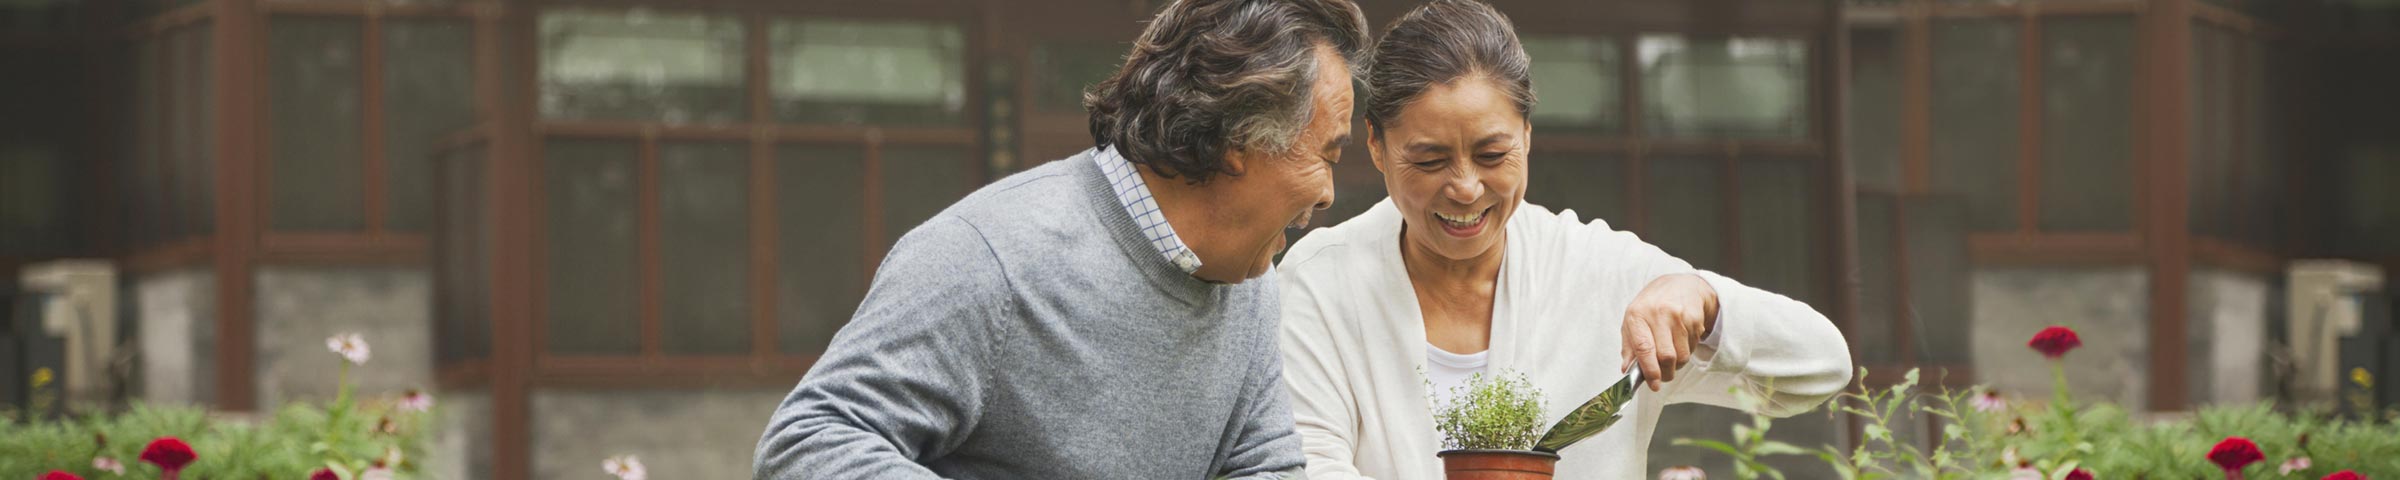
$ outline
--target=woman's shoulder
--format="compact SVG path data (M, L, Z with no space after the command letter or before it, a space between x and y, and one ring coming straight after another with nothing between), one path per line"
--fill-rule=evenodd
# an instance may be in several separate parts
M1305 277L1320 274L1346 275L1347 272L1381 263L1379 256L1388 240L1396 241L1399 230L1397 212L1387 197L1360 214L1335 225L1311 230L1289 248L1276 267L1289 276Z

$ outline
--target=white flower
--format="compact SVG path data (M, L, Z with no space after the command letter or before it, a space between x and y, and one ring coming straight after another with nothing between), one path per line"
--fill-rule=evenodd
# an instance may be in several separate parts
M375 467L367 470L358 476L356 480L394 480L395 476L391 469L382 467Z
M2018 453L2017 448L2012 446L2004 450L2002 460L2004 464L2018 464L2022 463Z
M115 475L123 475L125 471L124 465L116 459L109 457L95 457L92 462L93 468L99 471L105 471Z
M1971 402L1972 406L1975 410L1987 413L1998 412L2006 408L2006 402L2001 398L1999 394L1993 391L1985 391L1984 393L1975 397Z
M1705 472L1697 467L1687 465L1667 468L1660 471L1658 476L1659 480L1705 480L1706 476Z
M603 463L604 471L616 476L621 480L646 480L646 470L637 457L630 455L621 455L606 459Z
M420 413L429 411L435 402L430 394L413 389L408 391L402 396L397 404L398 409L403 411Z
M2311 461L2309 457L2301 456L2289 459L2280 465L2279 471L2284 475L2289 475L2294 472L2307 469L2311 467Z
M400 449L392 447L387 447L387 453L381 460L381 465L388 467L396 467L400 465L405 457Z
M355 365L361 365L368 360L370 355L368 346L360 335L356 333L343 333L327 338L327 345L329 350L340 355L350 362Z

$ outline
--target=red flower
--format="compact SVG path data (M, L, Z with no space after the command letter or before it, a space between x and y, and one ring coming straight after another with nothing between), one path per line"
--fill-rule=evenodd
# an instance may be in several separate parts
M2323 478L2323 480L2365 480L2367 478L2350 470L2341 470Z
M2074 469L2064 476L2062 480L2094 480L2094 476L2090 471L2082 469Z
M2050 326L2037 333L2028 343L2029 347L2041 353L2046 357L2052 359L2057 359L2072 350L2083 345L2074 331L2065 327L2057 326Z
M167 472L178 472L196 459L196 455L189 445L183 441L171 436L157 438L147 446L139 458L144 461L155 465Z
M39 480L83 480L82 477L62 471L53 470L39 477Z
M321 468L310 475L309 480L341 480L339 476L334 471L329 468Z
M2226 471L2238 471L2251 464L2264 459L2263 455L2255 443L2245 438L2237 436L2232 436L2226 438L2212 448L2206 457Z

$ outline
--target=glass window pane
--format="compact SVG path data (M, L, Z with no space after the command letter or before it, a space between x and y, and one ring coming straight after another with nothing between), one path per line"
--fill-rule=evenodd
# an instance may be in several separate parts
M216 96L214 91L212 23L201 23L174 34L187 53L189 59L182 59L180 69L189 81L176 82L180 105L175 122L184 142L175 170L176 228L179 237L205 236L214 230L215 150L218 136L213 126L218 125L214 119Z
M440 286L440 310L438 356L444 362L488 357L490 345L489 302L489 249L484 198L483 153L480 146L451 152L438 167L443 177L440 200L442 228L437 233L437 254L441 259Z
M541 81L541 111L545 117L565 119L598 119L700 123L729 122L744 119L744 41L740 20L727 16L635 11L560 10L544 12L540 17Z
M546 230L544 234L547 272L547 341L551 352L566 354L631 354L639 352L639 296L636 252L637 150L632 141L552 140L544 148Z
M1902 311L1912 323L1918 363L1934 365L1971 365L1970 313L1968 292L1971 268L1967 251L1968 226L1963 202L1951 196L1912 197L1902 205L1905 244L1907 303Z
M1933 32L1931 131L1929 167L1935 192L1961 195L1968 206L1969 224L1977 231L2015 231L2018 226L2019 109L2022 90L2019 80L2019 26L2012 20L1960 20L1936 22Z
M773 91L777 119L788 122L858 124L953 124L963 122L966 100L963 32L954 24L923 22L833 20L776 21L771 30Z
M1852 329L1845 333L1855 347L1858 363L1862 365L1879 365L1897 362L1898 344L1893 340L1897 332L1898 289L1896 216L1894 198L1891 194L1878 192L1861 192L1856 195L1856 233L1858 264L1860 275L1858 316Z
M1115 73L1131 48L1128 42L1055 40L1041 42L1032 47L1029 53L1030 72L1036 79L1031 89L1035 97L1031 103L1042 111L1083 113L1082 94L1085 89Z
M1827 256L1819 249L1820 239L1815 226L1824 223L1816 202L1818 160L1785 158L1781 159L1748 159L1739 163L1739 203L1740 279L1745 283L1823 308L1820 285L1828 278L1819 271L1817 259Z
M1902 112L1900 94L1900 65L1894 31L1886 29L1853 29L1851 33L1850 83L1847 88L1848 124L1844 130L1844 146L1849 156L1849 169L1857 188L1897 191L1902 186L1900 162L1900 136Z
M895 243L903 234L957 201L982 183L980 165L972 160L968 150L953 147L887 146L881 150L884 246Z
M1541 156L1541 160L1529 164L1533 169L1526 195L1527 201L1556 212L1572 209L1578 213L1579 220L1587 223L1594 219L1606 220L1614 230L1631 229L1625 185L1628 179L1624 172L1624 161L1610 156L1571 156L1555 154ZM1352 192L1342 190L1344 197Z
M127 71L132 72L129 113L127 130L133 140L126 150L130 156L126 161L127 171L123 191L129 192L128 221L125 228L136 246L149 246L165 238L159 225L165 203L165 171L161 166L161 137L160 120L163 114L161 102L165 80L161 72L162 51L161 40L153 38L142 41L135 47L134 64Z
M805 354L821 352L835 332L848 320L866 292L865 223L865 151L858 147L779 145L776 154L776 193L778 234L776 315L779 327L779 350L784 353Z
M2043 139L2040 228L2045 231L2129 231L2133 206L2132 137L2132 107L2134 72L2134 21L2128 17L2070 17L2044 20Z
M2238 187L2242 200L2237 203L2241 222L2236 228L2235 239L2272 251L2280 245L2278 219L2283 196L2283 170L2290 160L2280 155L2280 131L2286 117L2280 107L2285 103L2274 99L2285 94L2270 77L2271 67L2279 63L2269 58L2273 53L2270 47L2257 39L2245 39L2241 44L2244 60L2240 68L2244 95L2242 100L2246 145L2247 164L2237 177L2240 183Z
M384 25L383 108L387 117L384 123L384 148L388 202L388 227L404 231L425 231L431 219L432 172L433 150L443 138L471 126L473 119L472 29L463 21L390 19Z
M1722 221L1722 168L1719 158L1652 158L1647 162L1644 189L1645 205L1648 210L1643 236L1646 241L1699 268L1713 270L1721 268L1724 248Z
M1649 134L1674 137L1771 138L1801 138L1807 134L1807 67L1805 42L1795 39L1651 35L1644 35L1638 44L1643 70L1644 120Z
M747 145L719 143L715 144L667 144L660 148L662 254L664 316L663 346L668 353L727 354L748 352L750 337L749 253Z
M1623 124L1620 79L1620 49L1611 39L1561 36L1526 36L1521 42L1532 63L1533 82L1539 101L1532 114L1532 121L1537 128L1596 133L1617 133Z
M270 112L274 127L269 183L270 226L276 230L360 230L364 228L363 171L360 143L360 26L355 19L323 17L275 16L269 24Z
M2188 226L2193 232L2222 238L2232 228L2227 210L2232 192L2224 187L2230 174L2232 157L2227 150L2232 140L2223 129L2231 125L2226 120L2229 89L2226 80L2227 62L2225 57L2228 32L2200 22L2192 22L2189 77L2191 82L2187 95L2188 108L2187 129L2189 141L2187 212Z

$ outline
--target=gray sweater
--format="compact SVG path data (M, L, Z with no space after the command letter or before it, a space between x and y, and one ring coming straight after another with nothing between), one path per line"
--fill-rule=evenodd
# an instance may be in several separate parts
M1149 246L1086 153L1000 180L970 195L903 236L882 263L865 300L825 353L775 412L756 450L755 479L958 478L1217 478L1297 472L1302 463L1276 343L1277 296L1273 276L1236 285L1211 285L1179 271Z

